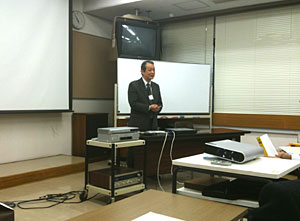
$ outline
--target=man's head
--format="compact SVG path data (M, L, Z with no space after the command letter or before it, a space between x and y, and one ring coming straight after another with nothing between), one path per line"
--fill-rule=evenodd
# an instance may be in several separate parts
M154 62L152 61L146 60L148 61L144 61L141 66L141 73L143 77L145 80L145 81L149 82L153 79L155 75L155 71Z

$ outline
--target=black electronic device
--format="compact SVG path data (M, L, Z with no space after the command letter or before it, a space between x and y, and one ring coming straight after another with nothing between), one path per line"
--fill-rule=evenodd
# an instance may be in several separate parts
M154 60L160 60L160 28L159 23L151 21L136 20L132 19L124 18L117 18L115 23L116 31L117 46L118 50L118 56L122 58L136 58Z
M193 134L197 133L197 130L196 129L188 128L165 128L166 131L170 132L174 132L176 134Z
M202 195L212 197L226 199L234 200L241 199L246 199L254 201L258 201L260 192L263 187L263 186L267 184L267 181L261 180L263 181L256 180L240 179L236 179L231 181L227 180L223 182L216 183L209 186L204 187L202 190Z
M12 221L16 220L14 218L14 210L12 208L5 204L0 202L0 220Z
M123 167L119 167L115 170L115 174L114 185L115 189L143 183L143 175L142 171L138 171L130 168ZM90 171L89 174L89 183L92 185L103 188L107 189L111 189L112 188L111 177L111 168L107 168L98 170Z

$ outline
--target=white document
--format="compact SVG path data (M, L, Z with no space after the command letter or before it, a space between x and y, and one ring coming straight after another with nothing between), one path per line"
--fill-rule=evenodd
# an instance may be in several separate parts
M153 220L158 221L185 221L183 220L167 216L152 212L149 212L131 221L155 221Z
M289 154L296 154L300 155L300 148L298 147L284 146L280 146L279 148L283 150Z
M262 142L266 152L267 152L268 156L273 156L277 155L277 153L276 149L272 143L268 135L267 134L263 134L265 135L260 136L260 138Z

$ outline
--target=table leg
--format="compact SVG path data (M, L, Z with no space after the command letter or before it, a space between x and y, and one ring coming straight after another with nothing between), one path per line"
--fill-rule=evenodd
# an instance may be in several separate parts
M119 147L116 151L116 155L115 160L116 158L116 163L117 167L120 167L120 149Z
M89 152L89 148L90 147L86 146L85 161L85 181L84 188L85 190L88 183L88 164Z
M180 167L176 167L173 169L172 182L172 193L176 193L177 189L177 175L179 168Z
M111 198L112 202L115 196L115 163L116 165L115 154L116 150L115 149L115 144L112 144L111 153L111 162L112 160L111 165Z
M145 186L145 190L147 188L146 181L147 173L146 175L147 167L147 147L145 144L144 149L144 162L143 177L143 182Z

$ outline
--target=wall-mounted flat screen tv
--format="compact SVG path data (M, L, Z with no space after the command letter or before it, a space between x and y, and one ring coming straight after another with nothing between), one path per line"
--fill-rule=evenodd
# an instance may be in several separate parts
M160 60L160 28L158 23L150 21L143 21L124 18L120 18L116 20L116 34L118 53L118 57L125 58L136 58L145 59Z

